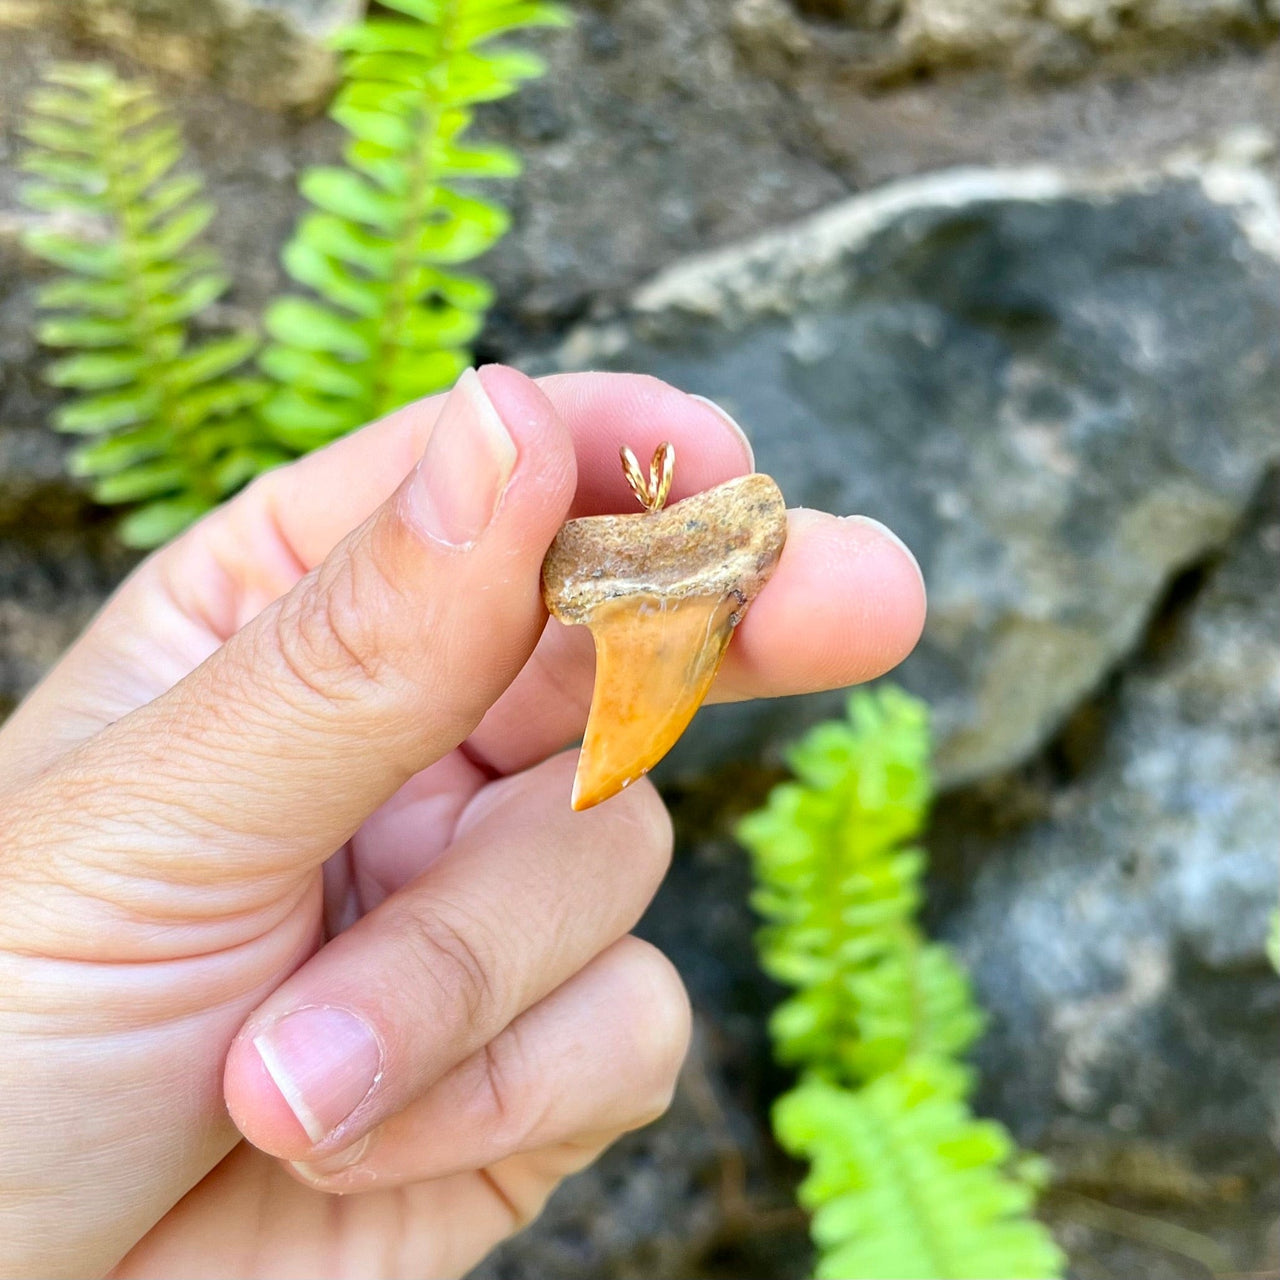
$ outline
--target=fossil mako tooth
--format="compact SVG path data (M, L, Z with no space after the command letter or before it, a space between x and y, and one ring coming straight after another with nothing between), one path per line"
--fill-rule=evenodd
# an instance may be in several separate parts
M592 701L573 789L572 808L583 810L613 796L656 764L677 740L705 698L738 622L776 566L786 537L786 512L782 496L771 477L750 474L661 509L670 478L671 446L661 446L647 484L632 456L628 476L646 510L641 514L586 517L566 523L551 546L543 566L543 593L549 612L565 623L589 627L596 647L596 671Z

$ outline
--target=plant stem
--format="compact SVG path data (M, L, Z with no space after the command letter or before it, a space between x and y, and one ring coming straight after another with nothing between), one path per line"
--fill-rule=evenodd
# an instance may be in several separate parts
M378 331L377 345L373 359L370 416L376 417L399 407L400 402L393 392L391 378L399 334L416 299L409 295L409 279L416 263L418 234L436 188L432 160L442 109L429 86L424 86L422 106L423 120L411 153L406 215L395 246L387 303ZM459 0L445 0L438 25L439 51L438 66L446 68L453 55L455 30Z

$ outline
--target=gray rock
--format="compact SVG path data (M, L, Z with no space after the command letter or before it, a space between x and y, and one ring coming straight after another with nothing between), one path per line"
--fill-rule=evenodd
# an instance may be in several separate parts
M243 99L271 108L313 106L323 101L332 88L337 64L325 38L363 12L365 0L143 0L0 0L0 28L7 25L60 30L89 39L162 71L210 80Z
M574 331L553 360L557 366L646 370L719 401L744 424L755 441L758 467L776 476L791 503L873 515L896 528L917 551L930 587L930 618L923 645L902 670L902 680L935 708L940 777L951 786L1011 767L1041 746L1080 699L1131 649L1170 577L1226 540L1280 444L1280 216L1271 184L1249 168L1214 165L1124 180L1075 180L1051 170L959 171L882 189L750 243L679 264L639 290L623 318ZM705 712L674 755L667 776L677 777L790 736L835 705L830 698Z
M1280 14L1253 0L1090 0L1051 0L1041 5L1022 0L903 0L898 37L911 58L926 66L942 66L956 63L997 62L1028 70L1079 70L1095 51L1118 49L1148 53L1162 44L1185 48L1218 38L1248 36L1265 39Z
M1055 795L1044 819L1002 839L984 840L966 901L946 923L970 965L993 1024L979 1051L988 1105L1054 1158L1059 1192L1051 1204L1056 1218L1077 1228L1076 1248L1092 1249L1088 1238L1126 1227L1123 1213L1109 1218L1097 1202L1142 1208L1153 1216L1147 1243L1160 1243L1158 1223L1197 1229L1204 1239L1189 1250L1221 1272L1266 1267L1266 1225L1275 1221L1280 1131L1280 1080L1272 1067L1280 1032L1280 983L1264 957L1264 938L1280 889L1275 837L1280 828L1280 649L1280 487L1272 483L1267 501L1225 563L1214 571L1176 633L1123 679L1106 726L1104 745L1076 782ZM1156 1275L1151 1257L1127 1274ZM1199 1276L1204 1270L1176 1267L1158 1274Z
M1100 706L1104 722L1083 774L1068 785L1050 784L1044 816L1015 830L1018 788L1008 785L993 807L959 795L939 809L930 838L939 926L971 966L991 1027L979 1046L979 1112L999 1118L1054 1161L1044 1212L1075 1262L1071 1274L1101 1280L1199 1280L1206 1274L1271 1274L1280 1175L1273 1146L1280 1137L1280 1083L1273 1066L1280 1021L1280 983L1263 958L1263 937L1279 891L1274 834L1280 827L1280 655L1274 641L1280 629L1280 491L1274 490L1231 553L1189 605L1165 611L1142 656ZM763 1022L779 994L755 966L746 858L723 835L727 815L758 798L769 779L739 769L673 794L680 844L672 871L640 930L677 962L700 1016L694 1050L671 1112L562 1187L532 1228L493 1254L472 1280L531 1280L535 1277L798 1277L810 1273L802 1222L788 1208L796 1175L767 1140L767 1107L788 1077L769 1063Z
M101 520L95 528L66 529L30 534L19 528L0 528L0 720L6 715L79 635L111 589L137 558L120 547Z
M1261 44L1273 38L1280 13L1273 0L1053 0L737 0L733 8L735 30L745 52L759 64L785 74L786 66L805 60L844 64L846 76L866 83L891 84L924 72L987 66L1038 83L1071 79L1099 67L1144 67L1231 44Z
M24 291L6 288L6 282L20 279L31 265L19 249L19 218L0 215L0 531L24 525L65 526L85 516L87 504L67 478L65 469L66 439L42 427L39 420L49 393L39 380L36 356L37 346L31 328L31 313Z

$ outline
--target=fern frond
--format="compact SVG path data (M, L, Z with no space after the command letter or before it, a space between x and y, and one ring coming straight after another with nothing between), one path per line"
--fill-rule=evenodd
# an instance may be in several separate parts
M777 980L796 989L776 1010L770 1025L779 1059L803 1069L804 1083L777 1103L774 1126L782 1144L813 1166L800 1191L802 1203L813 1211L813 1234L820 1251L817 1277L1048 1277L1060 1274L1061 1258L1048 1233L1030 1217L1034 1170L998 1124L973 1120L965 1106L970 1074L958 1059L981 1031L982 1021L964 972L944 945L926 942L916 922L925 857L915 842L923 828L930 798L929 734L925 707L898 689L853 695L846 719L817 727L789 754L796 781L776 786L764 807L741 822L738 837L752 854L756 884L752 902L766 922L757 937L762 965Z
M262 411L278 438L294 450L310 449L415 398L449 386L470 362L469 344L479 331L493 295L484 280L454 270L489 249L509 227L505 208L456 186L459 181L512 176L520 171L516 157L504 148L464 142L475 104L507 96L544 69L539 59L524 51L484 48L492 38L535 25L563 25L568 17L557 5L519 0L386 0L397 16L367 18L340 33L335 42L344 51L344 83L329 114L348 132L343 166L316 166L304 174L299 187L312 207L282 254L286 271L314 296L281 298L268 311L264 322L272 341L261 355L261 367L278 384Z
M855 1090L816 1080L807 1080L777 1102L774 1115L778 1139L794 1155L808 1159L811 1169L799 1188L800 1203L813 1212L812 1232L821 1253L816 1280L849 1280L854 1277L951 1280L1031 1280L1060 1273L1063 1258L1044 1229L1030 1217L1037 1189L1016 1171L1014 1146L1002 1126L972 1118L964 1101L968 1086L964 1070L945 1061L922 1059L892 1071Z
M48 366L47 380L76 394L56 411L52 423L61 430L95 438L72 453L71 470L91 481L94 498L105 503L143 503L122 522L121 535L131 546L155 546L213 506L252 475L284 457L279 447L266 440L251 411L267 389L262 379L240 373L258 345L250 333L192 342L187 323L225 291L228 283L210 252L197 243L213 214L198 177L178 169L184 151L181 138L146 83L123 80L106 65L54 65L31 98L23 132L31 145L20 165L32 177L21 193L27 205L52 216L25 236L26 248L68 273L41 287L36 299L45 315L36 333L42 343L69 352Z
M943 947L920 947L913 922L919 903L924 854L910 843L923 826L930 798L928 724L923 706L900 691L888 687L877 696L859 692L850 702L848 720L818 726L790 752L789 762L798 780L775 788L764 808L743 821L737 834L753 855L757 886L751 902L768 923L758 936L762 967L777 980L799 990L776 1010L771 1026L780 1059L839 1080L862 1080L889 1068L909 1054L962 1052L981 1029L965 978Z

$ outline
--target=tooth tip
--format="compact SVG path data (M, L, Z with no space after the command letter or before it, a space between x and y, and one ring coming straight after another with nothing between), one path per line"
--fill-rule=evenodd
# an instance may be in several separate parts
M602 769L599 763L589 755L581 756L571 795L571 809L582 812L617 796L648 771L649 766L647 762L626 772L620 772L615 769Z
M616 787L609 789L601 786L597 783L587 783L580 779L576 779L571 797L571 810L579 812L589 809L610 798L621 789Z

